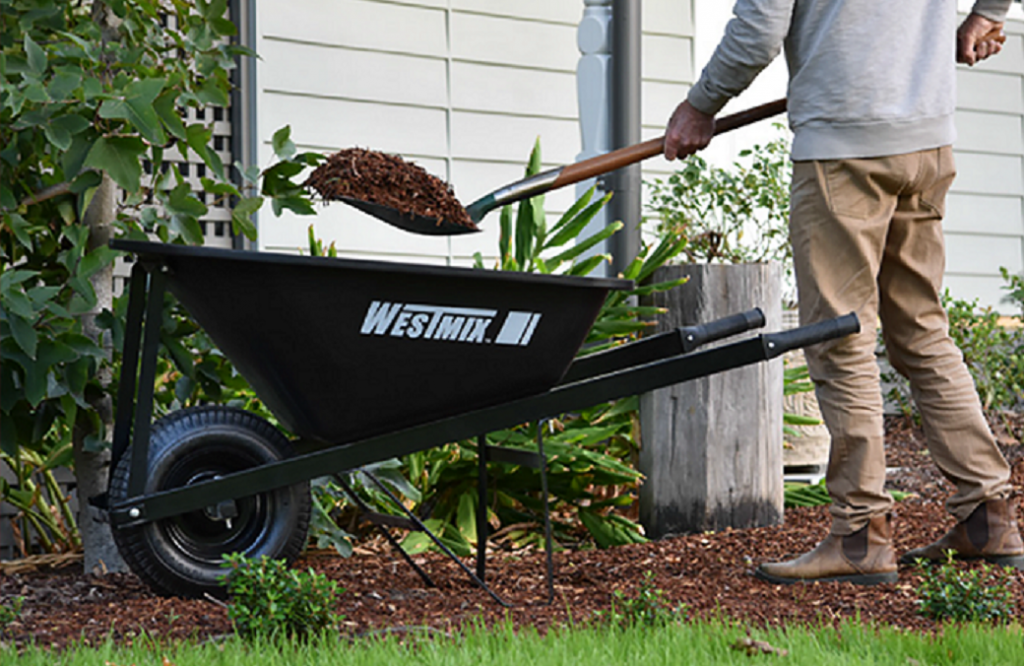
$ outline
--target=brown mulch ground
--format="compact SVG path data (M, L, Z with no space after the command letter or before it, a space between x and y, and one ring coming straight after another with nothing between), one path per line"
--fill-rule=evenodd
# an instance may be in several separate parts
M685 604L691 617L725 617L758 626L777 623L820 623L855 617L882 624L929 632L937 625L917 613L915 589L921 578L911 569L901 569L899 583L869 588L838 584L775 586L758 581L750 574L755 563L792 556L813 547L827 531L828 517L824 507L787 510L783 526L686 536L642 545L556 554L556 602L547 606L543 553L514 554L495 552L489 560L488 581L515 606L505 610L479 589L451 562L432 554L416 558L438 584L427 588L409 566L386 549L370 544L369 551L346 560L329 554L312 554L299 563L327 574L346 589L337 610L345 616L340 629L349 634L427 626L449 632L466 622L511 622L540 629L584 620L609 607L615 590L634 595L648 571L654 574L654 585L672 605ZM20 620L9 625L5 641L61 647L75 641L129 640L143 633L157 637L202 639L231 632L224 608L213 601L169 599L155 596L132 575L89 576L73 566L55 570L4 576L0 581L4 600L19 594L26 599ZM921 432L903 420L891 419L887 443L891 487L919 495L897 505L896 548L900 552L939 537L951 524L941 505L950 488L927 458ZM1004 453L1011 462L1016 496L1024 495L1024 448L1008 435L1022 436L1023 418L1002 434ZM1015 574L1011 583L1018 617L1024 617L1024 573ZM1018 506L1018 521L1024 525L1024 511Z

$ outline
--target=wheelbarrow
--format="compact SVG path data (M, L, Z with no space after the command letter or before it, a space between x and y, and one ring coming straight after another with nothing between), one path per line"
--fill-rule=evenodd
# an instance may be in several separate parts
M764 334L697 352L699 345L765 325L759 309L655 336L574 360L609 291L633 288L631 280L545 275L216 249L134 241L112 241L111 247L134 255L112 453L109 493L93 502L107 509L118 549L133 571L159 594L183 596L223 595L222 563L227 553L294 559L305 545L310 511L309 481L459 440L479 437L482 472L488 457L544 466L542 440L532 462L524 452L485 446L484 434L776 357L789 350L847 335L860 328L853 314L788 331ZM178 410L152 423L154 385L164 297L167 290L181 302L294 438L251 412L214 406ZM476 574L453 556L472 578L498 600L482 579L485 529L479 538ZM547 523L549 592L552 588L550 527Z

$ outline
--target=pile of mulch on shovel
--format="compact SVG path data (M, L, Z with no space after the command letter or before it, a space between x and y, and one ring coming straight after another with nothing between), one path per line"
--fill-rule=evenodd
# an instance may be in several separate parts
M491 625L509 622L516 628L532 627L540 631L593 621L610 608L617 592L636 599L650 572L651 583L670 607L683 606L688 619L723 619L753 628L793 623L812 627L852 619L919 632L940 632L943 626L920 613L917 592L923 579L915 567L900 567L898 583L869 587L829 583L777 587L758 580L751 573L757 563L790 557L808 550L827 534L829 522L827 507L786 509L784 525L691 535L613 548L563 551L555 554L555 602L548 605L543 551L493 549L488 558L487 581L514 606L504 609L471 582L456 565L431 552L414 558L438 584L430 588L380 538L360 542L354 556L342 559L331 551L307 552L296 566L321 572L345 588L336 609L342 635L363 636L385 633L450 632L481 622ZM186 639L199 641L232 632L224 606L211 600L189 600L157 597L132 574L88 575L78 563L60 567L0 574L0 598L25 597L21 616L0 633L0 644L65 647L81 641L94 645L110 639L125 645L144 635L163 640ZM937 538L952 524L942 504L952 489L929 460L921 430L907 419L891 419L887 431L888 487L915 494L895 506L895 547L899 553ZM1024 417L1000 433L1000 447L1013 468L1012 485L1019 501L1024 487ZM1016 572L1010 579L1014 617L1024 617L1024 572ZM1017 521L1024 521L1024 507L1018 506Z
M332 200L347 197L390 207L406 215L414 215L445 221L474 229L478 228L456 197L450 185L416 165L405 161L400 156L359 148L348 148L333 154L312 172L305 184L317 191L324 200Z

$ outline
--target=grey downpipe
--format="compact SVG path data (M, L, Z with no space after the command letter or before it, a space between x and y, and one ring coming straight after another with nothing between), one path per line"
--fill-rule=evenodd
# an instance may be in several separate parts
M640 143L641 138L641 0L614 0L612 24L612 92L611 96L612 150ZM614 195L609 203L609 221L621 220L625 227L610 239L610 248L613 256L612 265L613 276L621 274L639 251L640 244L641 190L641 164L633 164L613 172L609 178Z

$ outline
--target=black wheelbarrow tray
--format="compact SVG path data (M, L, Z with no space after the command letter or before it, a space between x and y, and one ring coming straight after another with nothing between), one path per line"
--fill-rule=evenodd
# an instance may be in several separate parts
M543 441L532 459L485 444L484 434L775 357L789 350L849 334L860 328L853 314L788 331L761 335L698 352L699 345L765 325L760 309L650 337L573 361L610 290L632 288L630 280L545 275L225 250L133 241L113 241L112 247L134 255L112 454L112 474L107 496L93 501L107 508L118 548L129 566L157 592L174 595L222 594L223 556L237 551L249 557L295 558L306 543L310 509L309 480L348 471L449 442L476 437L481 445L481 495L486 491L486 458L543 466ZM294 438L249 411L213 406L178 410L151 425L156 364L166 290L182 303ZM474 580L483 587L483 528ZM410 513L411 527L423 525Z

